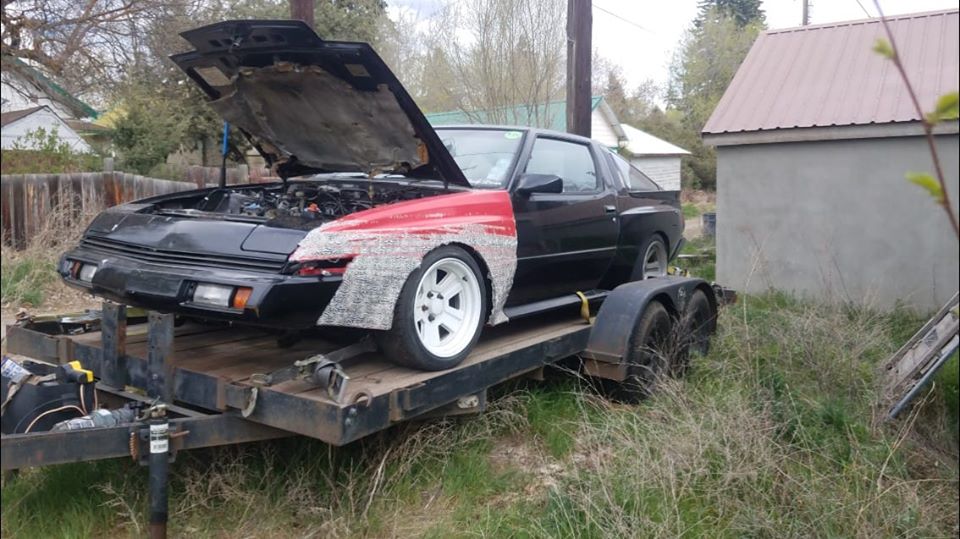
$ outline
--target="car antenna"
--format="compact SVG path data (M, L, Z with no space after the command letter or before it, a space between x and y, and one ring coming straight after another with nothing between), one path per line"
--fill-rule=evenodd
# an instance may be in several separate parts
M224 189L226 186L226 171L228 148L229 127L229 123L225 121L223 125L222 144L222 161L220 169L220 176L219 185L220 189Z

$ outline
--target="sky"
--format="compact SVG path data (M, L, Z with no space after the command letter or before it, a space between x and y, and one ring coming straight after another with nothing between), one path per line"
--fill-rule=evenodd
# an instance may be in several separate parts
M698 0L593 0L593 46L599 55L620 66L630 86L637 86L649 78L662 85L668 80L668 67L675 50L697 12ZM861 19L877 15L873 0L811 0L810 14L811 24L816 24ZM775 29L800 26L803 0L763 0L768 28ZM958 0L882 0L881 5L887 15L958 8ZM421 17L429 17L444 0L394 0L387 2L391 10L406 9L414 11Z
M593 0L594 10L593 47L600 55L621 66L628 81L633 87L650 78L659 83L665 83L668 77L668 67L674 51L697 12L697 0ZM823 0L811 0L810 14L811 24L863 19L869 16L876 16L877 12L872 0ZM764 0L763 4L768 28L773 29L795 27L801 24L802 0ZM890 15L954 8L958 6L957 0L882 0L881 5L885 14Z

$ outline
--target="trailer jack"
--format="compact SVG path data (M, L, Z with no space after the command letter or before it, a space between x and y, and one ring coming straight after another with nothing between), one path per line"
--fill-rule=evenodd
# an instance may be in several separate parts
M148 467L149 532L150 539L163 539L167 537L169 464L173 459L171 448L171 433L165 405L157 404L147 409L143 417L146 427L139 430L139 441L132 432L130 447L132 456L140 464ZM140 458L139 446L142 441L147 441L148 453L145 458Z

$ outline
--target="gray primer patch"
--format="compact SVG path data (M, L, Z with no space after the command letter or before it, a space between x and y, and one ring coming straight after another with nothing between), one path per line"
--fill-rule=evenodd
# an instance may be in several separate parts
M314 230L303 239L293 258L299 260L337 257L346 254L356 254L354 260L348 265L341 284L331 301L319 318L317 324L381 330L389 330L392 325L395 305L404 284L409 276L420 264L426 254L441 246L457 243L471 247L482 257L488 269L492 290L492 310L488 323L494 325L508 321L502 309L512 284L516 265L517 236L493 233L489 225L468 224L439 227L439 231L426 233L404 230L354 231L324 231L326 224Z

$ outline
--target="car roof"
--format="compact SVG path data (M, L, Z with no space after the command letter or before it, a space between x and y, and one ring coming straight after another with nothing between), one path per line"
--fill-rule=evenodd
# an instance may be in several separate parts
M438 131L443 130L507 130L528 132L533 135L543 135L562 138L585 143L594 143L595 141L589 138L569 133L554 130L537 128L528 126L505 125L491 124L445 124L434 126L434 129Z

